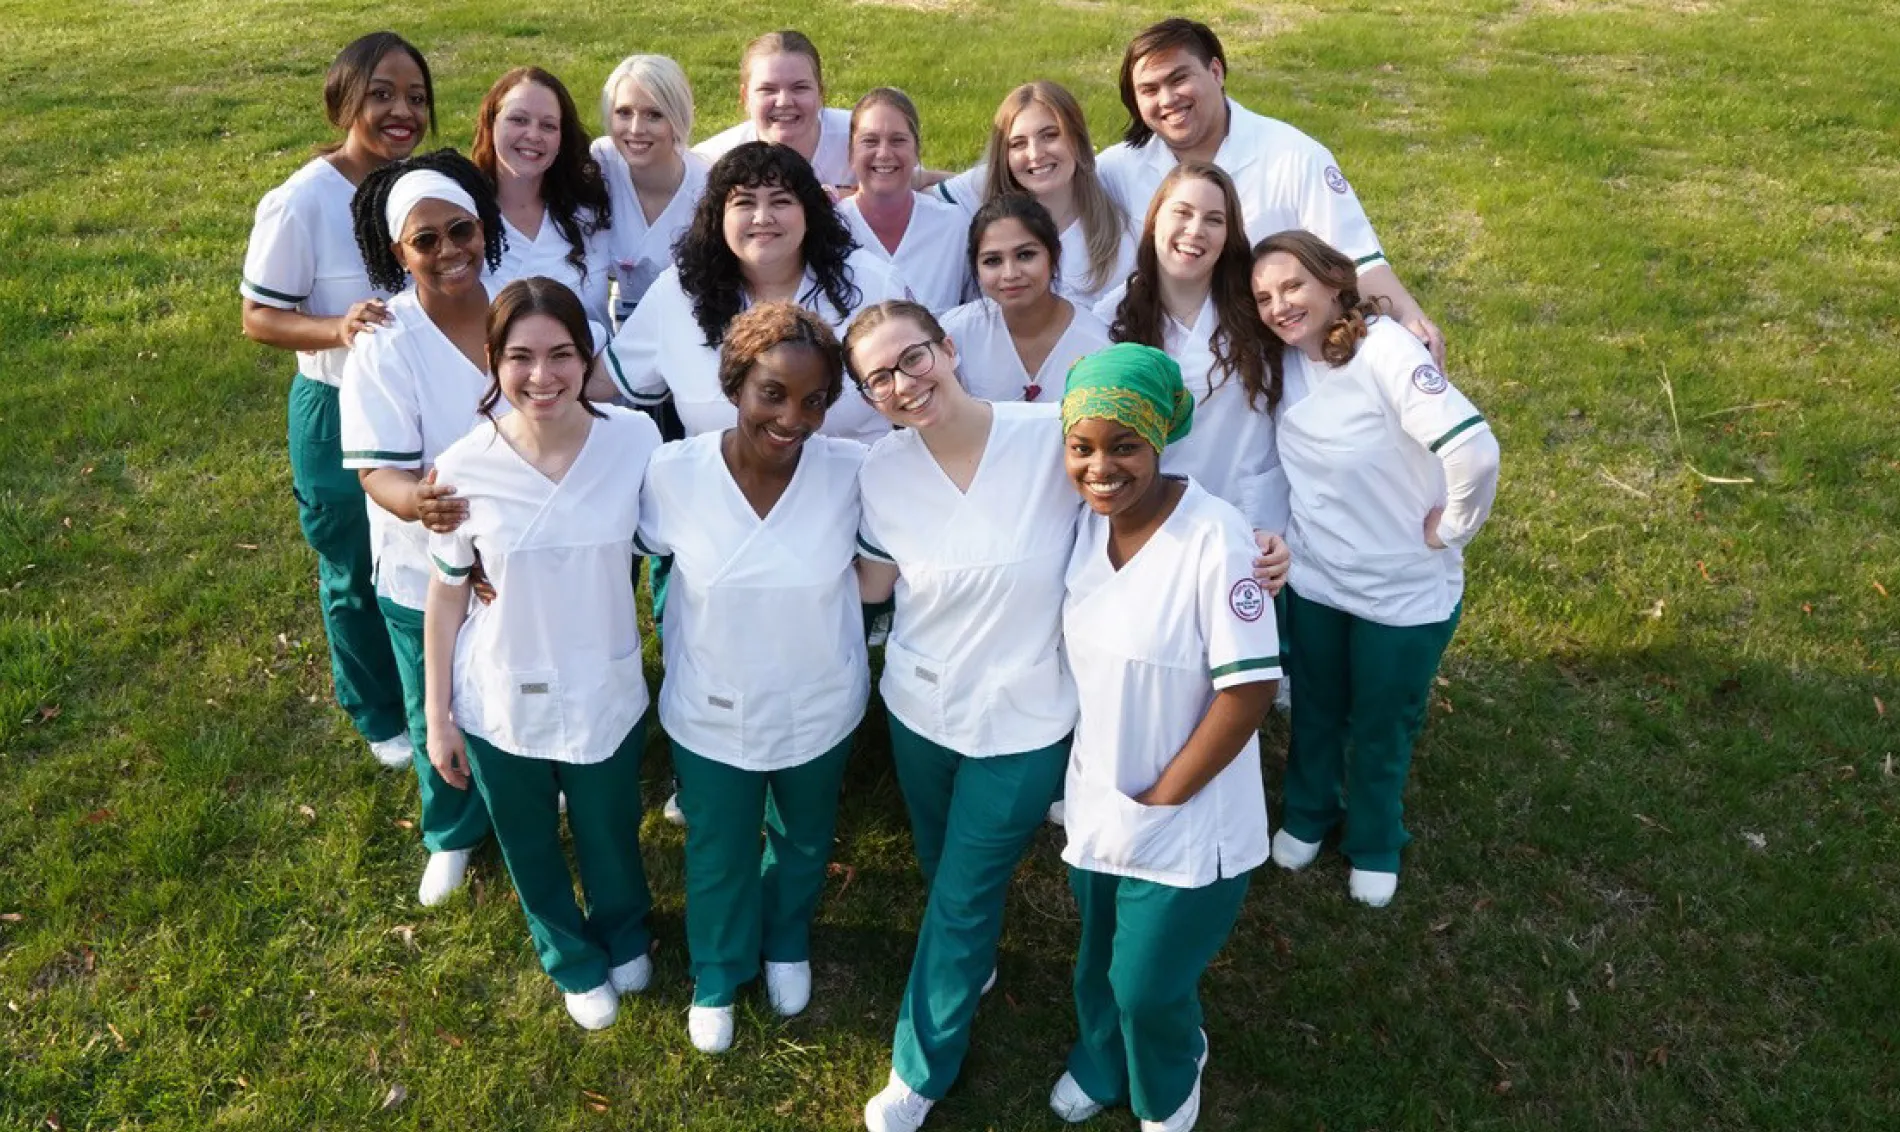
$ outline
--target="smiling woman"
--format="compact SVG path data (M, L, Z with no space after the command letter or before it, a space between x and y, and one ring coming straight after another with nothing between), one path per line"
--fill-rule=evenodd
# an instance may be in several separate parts
M850 114L844 110L824 107L823 66L816 46L802 33L789 29L761 35L749 43L742 54L740 68L740 101L747 120L700 143L693 151L714 162L741 143L763 141L789 146L809 163L825 186L852 186L856 182L849 155Z

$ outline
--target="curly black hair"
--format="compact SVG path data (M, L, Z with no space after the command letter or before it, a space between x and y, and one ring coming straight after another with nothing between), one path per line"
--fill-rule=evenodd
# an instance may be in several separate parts
M751 141L735 147L714 164L690 225L673 247L682 289L692 301L694 315L709 348L718 348L728 325L745 307L745 282L739 261L725 239L723 224L728 197L737 189L770 186L786 188L797 198L805 214L806 234L800 250L806 266L816 277L815 291L799 296L799 303L810 304L819 292L841 313L849 315L862 301L862 291L854 284L847 260L858 246L808 162L789 146Z
M391 188L402 175L413 170L429 170L449 177L473 199L484 236L484 260L491 273L499 268L505 246L500 214L492 190L475 165L451 147L383 165L370 173L356 190L351 207L355 237L372 286L394 293L407 285L408 274L396 258L392 246L399 234L388 231L386 206Z
M587 271L586 237L611 227L611 198L604 174L590 153L590 137L569 92L556 76L538 67L517 67L504 74L491 88L479 107L471 157L490 183L490 192L493 196L499 173L494 141L495 125L503 99L515 88L529 82L546 88L556 97L561 122L559 147L555 160L542 178L541 191L549 215L571 250L565 259L584 279Z

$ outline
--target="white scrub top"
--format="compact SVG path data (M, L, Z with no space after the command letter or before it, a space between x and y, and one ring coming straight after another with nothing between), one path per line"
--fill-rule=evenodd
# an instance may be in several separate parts
M1442 457L1489 427L1474 404L1448 382L1423 345L1396 321L1374 318L1352 361L1337 367L1287 351L1287 369L1300 368L1308 393L1279 414L1279 443L1291 496L1291 522L1285 534L1293 557L1288 580L1301 596L1383 625L1406 627L1447 620L1463 593L1462 553L1458 548L1433 549L1424 542L1424 515L1448 500Z
M839 108L823 108L820 117L820 135L810 163L820 182L827 186L853 186L857 182L850 164L849 141L851 111ZM699 143L691 150L711 164L740 144L759 140L754 124L748 119Z
M990 432L968 492L958 491L914 430L897 430L878 442L864 462L859 481L864 513L860 549L864 556L898 566L895 609L880 686L886 706L904 725L930 741L970 757L1023 753L1052 745L1073 730L1076 716L1075 688L1060 650L1063 581L1081 505L1064 469L1063 435L1057 406L994 404Z
M649 707L631 573L644 472L660 441L657 427L642 413L604 405L575 461L558 483L548 479L485 422L442 454L438 467L469 503L469 517L454 533L429 536L435 576L451 586L465 584L478 554L497 595L491 604L477 603L458 635L453 663L452 711L460 728L510 754L564 763L595 764L611 756Z
M1153 785L1203 719L1218 690L1281 677L1280 649L1272 601L1252 577L1254 541L1246 523L1234 509L1189 481L1175 509L1137 553L1116 572L1107 558L1108 519L1085 511L1069 568L1063 614L1064 643L1080 695L1080 715L1065 783L1066 863L1079 868L1192 889L1242 874L1267 860L1269 830L1257 734L1201 791L1180 806L1143 806L1132 799Z
M984 298L953 309L943 316L940 323L958 352L965 385L975 397L991 401L1029 401L1059 405L1069 368L1078 358L1110 346L1109 328L1082 304L1071 300L1072 320L1035 375L1029 374L1008 330L1001 308L994 301Z
M484 276L491 293L497 293L509 282L532 276L545 276L564 284L580 298L590 321L608 326L608 291L611 274L611 229L584 232L591 210L583 210L577 220L583 228L584 272L567 260L572 249L550 212L545 211L537 235L532 241L504 217L502 222L507 244L499 267Z
M864 219L855 196L839 204L837 210L863 250L889 261L908 287L913 298L937 315L963 302L967 276L967 220L961 210L921 193L913 193L913 212L895 254L888 251Z
M1056 290L1084 307L1093 307L1103 295L1123 284L1135 265L1135 254L1139 239L1138 223L1131 225L1125 204L1111 194L1111 199L1121 214L1122 228L1119 250L1113 271L1097 287L1090 284L1091 264L1086 231L1079 217L1059 233L1060 249ZM939 197L958 206L968 219L986 202L984 194L987 183L987 166L980 164L939 184L935 188Z
M683 153L684 173L675 195L651 225L646 221L629 167L610 136L594 140L590 153L601 167L611 195L613 224L608 233L615 287L613 310L615 327L624 322L658 276L674 263L672 246L689 227L696 207L705 187L709 165L702 157L690 151Z
M630 318L622 325L606 351L608 373L622 393L637 405L656 405L670 392L688 435L725 430L737 423L736 407L718 388L718 349L706 346L703 332L694 317L691 299L681 289L677 266L664 271ZM822 432L872 443L891 427L846 379L840 398L827 412ZM905 286L890 264L861 249L851 254L847 267L861 295L860 308L879 301L905 298ZM800 304L825 319L841 340L853 311L836 310L808 270L800 291Z
M790 483L765 518L760 519L735 482L721 454L721 432L709 432L663 446L647 468L636 547L642 554L675 556L663 614L665 673L658 714L669 737L695 754L740 769L763 772L799 766L829 751L854 731L869 699L869 672L857 578L853 565L861 516L857 479L866 449L854 441L816 435L806 441Z
M263 305L326 319L344 315L357 301L390 296L370 284L354 234L351 203L357 188L324 157L310 160L281 185L264 195L257 208L244 263L240 294ZM333 387L341 384L348 348L338 347L320 351L298 351L299 373Z
M1233 179L1243 209L1249 245L1282 230L1303 229L1319 236L1355 262L1361 272L1386 261L1362 205L1330 152L1314 139L1286 123L1254 113L1229 98L1229 131L1213 161ZM1139 148L1123 142L1107 148L1098 156L1097 169L1109 193L1130 217L1144 217L1153 195L1178 159L1157 135Z
M340 394L341 442L345 469L398 468L423 472L438 463L439 455L482 422L476 407L489 386L491 376L476 367L425 313L413 288L388 301L392 324L356 336L345 367ZM419 521L404 521L367 497L377 594L413 611L424 609L430 571L428 554L429 534ZM510 409L505 399L496 406L497 416ZM455 483L444 474L437 473L440 483Z
M1189 435L1165 448L1160 465L1165 474L1191 477L1207 491L1234 506L1256 529L1281 534L1287 525L1285 479L1277 446L1275 424L1262 399L1257 409L1250 404L1240 379L1217 370L1210 340L1220 321L1210 294L1191 328L1164 314L1163 335L1165 352L1180 365L1185 387L1194 398L1195 407ZM1110 320L1124 293L1120 288L1103 298L1095 313Z

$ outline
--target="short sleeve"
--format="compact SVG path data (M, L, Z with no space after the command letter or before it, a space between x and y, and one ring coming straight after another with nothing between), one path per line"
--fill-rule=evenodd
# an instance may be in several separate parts
M662 368L663 345L668 336L668 319L686 318L691 325L683 329L690 334L698 331L697 322L691 322L691 313L680 288L676 269L669 269L653 286L625 320L604 351L607 372L622 394L637 405L654 405L664 400L667 390Z
M476 558L473 540L464 528L452 533L430 533L429 548L433 575L445 584L458 587L468 583Z
M988 165L980 163L935 185L933 192L941 199L960 208L966 216L973 216L983 203L984 192L988 176Z
M1331 153L1317 142L1307 138L1309 144L1302 154L1297 172L1298 210L1302 227L1319 236L1353 261L1359 273L1384 264L1386 259L1360 200Z
M895 558L884 548L888 543L888 536L880 532L881 525L876 514L876 510L860 489L861 513L857 543L857 549L860 556L878 562L895 566ZM867 464L860 472L860 486L864 483L864 475L871 470Z
M309 298L315 284L316 250L307 218L298 214L293 195L281 188L266 195L257 208L245 258L240 292L244 297L265 306L294 311Z
M748 140L748 123L741 123L722 131L694 146L691 151L710 163L715 163L731 149Z
M657 458L649 461L642 483L639 504L639 515L634 540L635 552L647 557L662 557L672 554L672 549L664 524L667 508L663 500L665 473Z
M1368 337L1365 345L1379 389L1396 411L1403 431L1434 455L1442 456L1489 427L1481 413L1471 401L1450 383L1421 342L1391 320L1383 319L1374 324L1376 333Z
M359 335L345 363L339 394L342 459L344 468L421 468L423 454L420 407L415 401L413 376L393 345L394 326L366 335Z
M1132 183L1137 177L1141 160L1140 152L1123 141L1107 147L1098 154L1096 164L1098 177L1108 195L1125 217L1144 217L1149 200L1132 200L1137 194Z
M1243 522L1223 521L1203 541L1199 569L1201 632L1206 645L1210 678L1216 690L1282 678L1281 650L1272 600L1253 578L1254 543Z

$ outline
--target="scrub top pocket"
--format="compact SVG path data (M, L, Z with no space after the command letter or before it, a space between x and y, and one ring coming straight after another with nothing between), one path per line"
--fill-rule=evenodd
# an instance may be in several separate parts
M562 749L566 742L566 725L563 687L558 670L517 670L483 669L479 678L478 693L482 699L480 714L495 725L488 729L494 736L494 744L511 753L524 754Z
M1189 864L1187 837L1175 828L1185 806L1146 806L1115 789L1096 789L1087 794L1085 805L1097 808L1088 818L1088 854L1110 868L1138 869L1148 874L1186 875Z
M945 666L908 649L893 638L885 643L884 674L879 686L888 710L914 731L934 733L945 728L945 702L944 689L948 676Z

